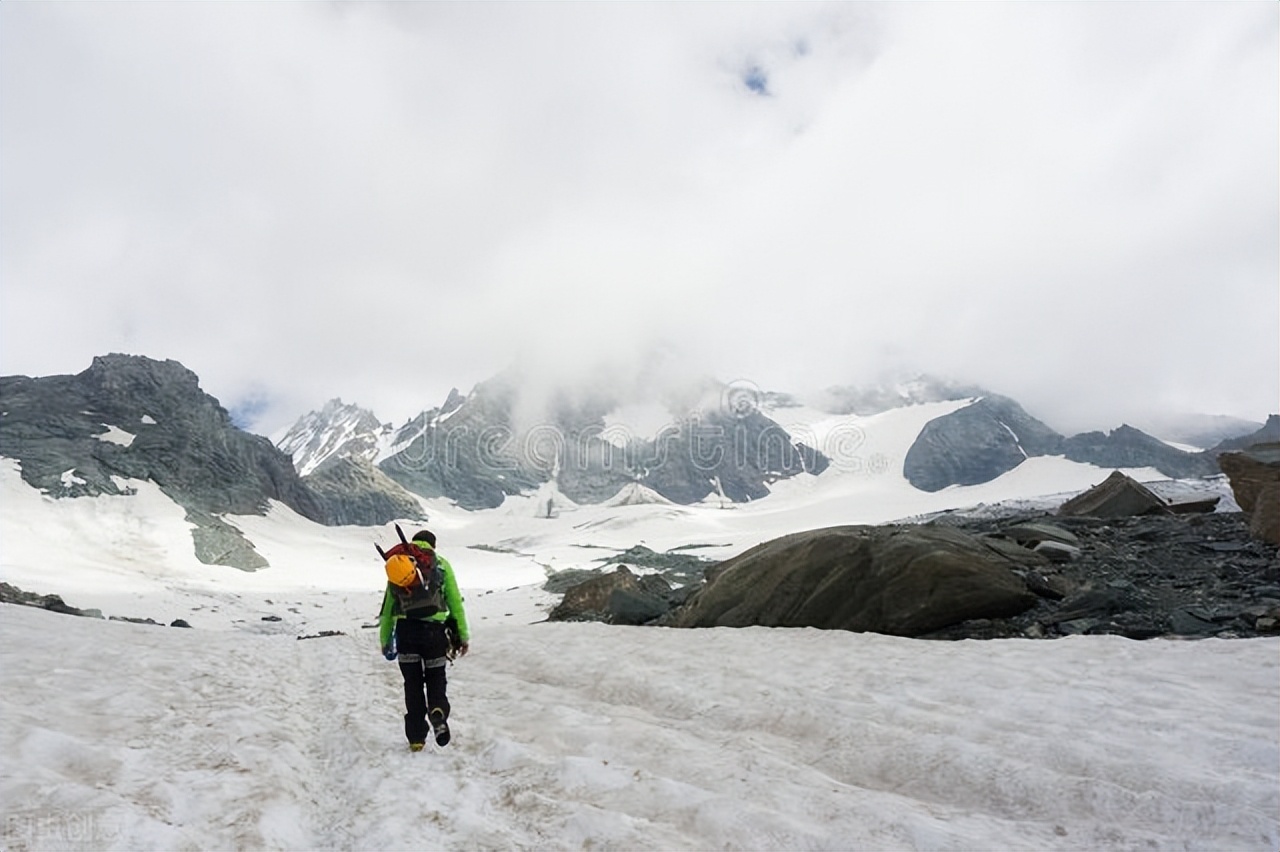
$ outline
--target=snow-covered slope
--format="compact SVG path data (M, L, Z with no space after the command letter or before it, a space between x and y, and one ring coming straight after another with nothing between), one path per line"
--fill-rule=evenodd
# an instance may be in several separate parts
M1054 642L923 642L865 634L760 628L678 631L582 624L498 625L478 628L473 653L450 668L454 741L448 748L411 755L402 744L400 675L359 632L311 641L109 623L5 606L0 624L0 796L5 803L4 848L555 849L1275 849L1280 841L1280 758L1274 712L1280 697L1280 640L1135 642L1114 637L1075 637Z
M925 494L911 487L891 462L925 420L952 402L823 420L813 439L847 448L828 475L794 477L758 503L574 505L551 484L483 513L429 500L430 526L460 574L473 630L473 653L450 669L455 741L446 751L409 755L401 740L399 675L377 652L372 629L384 579L372 543L394 541L390 528L322 527L275 503L266 516L227 516L272 564L253 574L196 561L183 511L150 483L129 482L136 495L55 500L27 486L12 460L0 460L0 580L114 615L187 620L194 630L83 619L0 605L0 801L5 802L4 848L887 848L918 849L1033 848L1275 849L1280 840L1279 640L1132 641L1114 638L943 643L811 630L672 630L541 623L553 599L535 586L549 568L585 567L640 542L658 550L701 544L704 556L724 557L786 532L834 523L874 522L937 509L1084 488L1109 472L1056 457L1032 459L992 483ZM329 629L343 635L297 641Z
M826 415L793 407L770 413L795 418L785 427L808 430L806 437L831 458L831 467L820 476L805 473L773 484L769 498L741 505L712 498L687 507L651 498L639 490L604 504L574 504L550 481L528 495L512 497L494 510L465 511L442 499L422 501L443 546L463 570L462 583L490 589L540 582L547 570L596 566L598 558L642 543L658 551L703 544L702 555L725 559L761 542L799 530L849 523L879 523L954 508L1012 500L1062 500L1105 479L1110 471L1056 457L1032 458L992 482L926 493L913 488L902 475L901 459L925 422L966 403L953 401L898 408L867 417ZM378 588L380 581L372 544L395 542L390 527L323 527L274 502L267 516L227 516L272 567L252 574L198 562L191 553L190 527L177 507L150 482L129 481L137 495L54 500L25 485L13 460L0 460L0 494L7 509L0 516L0 579L37 592L63 594L76 606L97 606L110 613L169 620L182 616L198 626L225 627L234 616L248 623L276 613L300 630L319 622L275 604L256 603L242 611L224 601L215 614L201 595L237 590L269 599L281 589L312 588L332 593ZM47 556L51 542L94 542L94 548L75 548L58 559L59 570L50 570ZM1139 481L1162 479L1154 470L1126 470Z

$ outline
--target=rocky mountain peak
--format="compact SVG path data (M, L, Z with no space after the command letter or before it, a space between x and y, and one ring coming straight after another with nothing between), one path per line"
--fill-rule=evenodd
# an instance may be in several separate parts
M21 376L0 377L0 404L3 408L5 428L0 431L0 455L19 460L24 481L56 498L130 493L129 480L151 481L189 513L198 557L210 562L252 569L266 564L221 516L225 514L263 513L271 500L278 500L309 519L324 520L314 495L304 486L287 458L266 439L237 430L219 401L200 390L196 375L176 361L160 361L140 356L116 354L95 358L90 368L77 375L36 378Z
M447 414L459 408L466 401L466 397L459 392L457 388L451 388L445 402L441 407L440 412L441 415Z
M1261 428L1247 434L1224 440L1211 450L1214 455L1232 451L1246 449L1257 444L1280 443L1280 415L1270 414Z
M122 353L111 353L94 357L89 368L79 374L86 383L101 390L118 389L135 391L146 388L181 388L195 393L200 389L197 375L179 362L171 359L162 360Z
M576 503L600 503L614 497L630 484L638 484L675 503L692 503L716 493L736 503L767 496L770 482L804 473L818 474L829 463L820 453L797 442L755 405L735 408L729 386L700 380L675 388L626 384L612 388L597 381L582 387L559 386L511 369L478 384L466 398L452 391L443 408L402 443L397 435L397 451L382 459L377 466L407 490L425 497L448 497L469 510L500 506L506 496L526 493L553 479L563 496ZM667 411L669 418L660 436L629 428L615 418L621 409L641 403Z
M298 472L305 476L315 471L329 459L337 457L356 456L371 461L376 460L382 441L390 435L392 427L379 421L373 413L357 405L344 403L340 398L331 399L319 410L303 415L275 444L290 456Z

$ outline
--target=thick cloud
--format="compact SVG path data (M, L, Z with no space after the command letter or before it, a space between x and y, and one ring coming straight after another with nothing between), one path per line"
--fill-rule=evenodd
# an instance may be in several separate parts
M1113 426L1159 409L1197 410L1260 418L1277 407L1280 344L1278 7L1273 4L0 4L0 193L0 372L38 374L80 371L96 353L124 351L183 360L228 407L257 407L256 427L270 431L335 395L399 421L517 360L547 375L582 375L598 360L642 369L658 350L682 368L789 390L864 381L907 368L943 373L1008 392L1061 430Z

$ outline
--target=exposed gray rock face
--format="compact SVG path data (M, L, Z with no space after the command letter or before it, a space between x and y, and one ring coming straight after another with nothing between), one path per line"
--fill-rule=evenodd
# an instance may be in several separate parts
M638 625L655 620L671 609L667 597L671 590L666 581L655 575L637 576L624 566L619 566L614 572L593 577L569 588L560 603L549 615L550 621L601 621L614 624Z
M1215 475L1219 471L1212 455L1205 453L1189 453L1173 447L1128 425L1123 425L1107 434L1096 432L1081 433L1063 441L1062 452L1068 459L1094 464L1101 467L1122 468L1153 467L1170 478L1186 478Z
M723 564L707 583L670 621L675 627L750 626L814 627L914 636L974 618L995 618L1015 615L1033 606L1038 598L1013 570L1022 566L977 538L947 526L925 525L916 527L892 526L845 526L798 533L762 544ZM1023 564L1040 564L1041 558L1030 553Z
M1044 455L1062 455L1074 461L1112 468L1153 467L1172 479L1217 475L1217 466L1211 453L1187 453L1125 424L1109 433L1091 432L1065 438L1025 412L1017 402L994 394L926 424L904 459L904 475L915 487L932 492L953 485L972 485L990 481L1019 465L1027 458Z
M532 463L513 419L519 387L507 377L501 376L478 385L464 401L451 408L426 413L414 426L417 435L401 451L379 463L381 470L407 490L426 497L448 497L467 510L499 507L507 496L535 488L548 477L550 471L537 469Z
M1274 414L1268 416L1264 425L1256 431L1238 437L1225 440L1214 447L1210 452L1216 455L1226 452L1244 450L1259 444L1267 444L1280 443L1280 415Z
M279 500L309 519L321 519L314 497L300 480L288 458L264 438L238 430L217 400L200 390L196 375L178 363L125 355L95 357L91 367L78 375L37 378L14 376L0 378L0 407L4 412L4 427L0 432L0 455L20 459L24 481L57 497L123 493L114 477L153 481L181 506L211 513L251 514L264 512L268 500Z
M945 518L938 523L952 523L993 543L1006 535L1011 540L1028 526L1067 528L1079 544L1071 560L1045 562L1024 572L1029 586L1040 598L1035 607L1010 618L972 620L928 634L925 638L1045 638L1082 633L1121 635L1133 639L1173 636L1249 637L1280 632L1274 617L1280 610L1280 565L1274 545L1250 538L1249 521L1241 511L1186 515L1163 513L1105 519L1085 517L990 519Z
M312 490L327 524L381 525L394 520L421 520L424 513L415 497L373 464L382 446L396 439L390 424L383 424L369 411L334 398L320 410L303 415L276 445L290 455L305 484ZM400 429L399 435L414 435L421 429L422 417Z
M224 565L246 571L255 571L269 566L267 560L259 554L253 544L244 537L240 530L229 524L219 517L199 510L189 510L185 520L196 525L192 532L196 557L205 564Z
M989 481L1014 468L1028 457L1059 453L1062 442L1060 435L1025 412L1018 403L1006 397L991 395L949 414L930 421L910 448L904 460L904 475L914 487L931 492L953 485L972 485Z
M560 490L568 499L580 504L595 504L607 501L614 497L634 480L626 448L619 447L588 432L570 436L570 444L564 452L565 462L558 470L555 479Z
M550 620L594 620L616 623L636 624L649 623L667 615L672 608L683 604L699 588L708 568L716 563L689 553L673 551L659 553L642 545L637 545L621 553L598 561L623 563L607 574L601 569L567 569L550 575L543 587L544 591L567 595ZM659 569L659 573L636 576L627 566Z
M339 524L376 526L395 520L426 520L421 505L416 498L365 458L356 455L330 456L305 481L312 488L328 523Z
M238 430L218 401L201 390L196 375L177 362L116 354L96 357L89 368L78 375L37 378L14 376L0 378L0 410L4 410L0 441L0 455L20 460L23 480L57 498L128 493L124 479L150 480L188 512L188 519L197 524L194 549L201 560L244 568L259 567L265 564L238 532L217 520L216 515L264 513L270 500L279 500L305 517L323 522L324 516L314 496L297 475L289 459L264 438Z
M289 457L264 438L238 430L217 400L201 391L197 376L177 362L115 354L95 358L89 369L77 375L36 378L13 376L0 378L0 406L4 422L0 434L0 455L20 460L23 480L57 498L129 493L126 480L150 480L187 511L187 520L193 524L193 551L202 562L252 570L267 567L267 562L234 526L221 520L222 515L261 514L274 499L313 521L329 524L350 523L380 524L399 518L418 518L421 510L416 501L366 463L343 464L314 477L317 488L300 478Z
M1212 448L1224 442L1230 442L1256 432L1264 427L1263 423L1230 416L1198 414L1175 414L1171 415L1153 415L1133 424L1136 428L1169 441L1201 448Z
M732 502L747 502L768 496L770 483L802 473L820 474L830 462L815 450L793 441L784 428L757 410L743 412L712 411L687 418L645 447L648 458L642 458L640 482L673 502L686 504L697 502L714 493L719 493Z
M524 382L517 372L508 372L479 385L464 401L454 398L443 408L422 417L403 450L378 464L385 473L408 490L427 497L446 496L467 509L493 508L510 495L525 492L553 479L567 498L579 503L599 503L616 496L626 485L638 482L674 503L693 503L717 491L736 503L761 498L769 493L768 483L804 472L819 473L829 464L825 456L795 441L781 426L753 407L705 411L687 409L656 437L617 442L607 439L605 417L619 402L606 391L553 397L531 415L520 392Z
M562 394L552 405L546 422L536 427L537 432L525 439L526 453L532 456L543 470L548 470L548 461L554 460L548 472L564 495L576 503L596 504L609 500L635 479L628 455L628 449L604 438L605 417L614 406L613 398L603 393L588 393L572 399Z
M0 582L0 603L12 604L35 607L59 613L84 617L103 618L103 614L98 609L82 609L67 605L59 595L41 595L25 591L8 583Z

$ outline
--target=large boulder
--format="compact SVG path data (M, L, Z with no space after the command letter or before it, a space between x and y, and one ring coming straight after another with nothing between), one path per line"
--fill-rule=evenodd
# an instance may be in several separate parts
M1166 502L1148 488L1120 471L1114 471L1104 481L1063 503L1058 510L1060 516L1080 516L1109 519L1150 514L1167 514L1168 510Z
M1280 443L1257 444L1244 451L1224 453L1217 458L1222 471L1227 474L1237 503L1250 518L1250 531L1254 537L1280 546Z
M550 621L602 621L613 624L636 625L647 623L665 615L671 607L668 597L672 589L665 580L655 575L637 576L625 566L619 566L613 573L594 576L567 589L561 602L548 616Z
M1014 570L1020 564L976 537L952 527L931 524L919 526L844 526L797 533L762 544L723 564L706 586L672 617L671 622L676 627L750 626L810 627L915 636L971 619L1010 617L1031 608L1038 600Z

